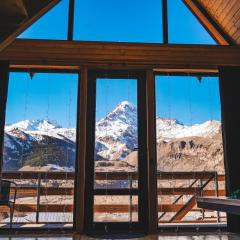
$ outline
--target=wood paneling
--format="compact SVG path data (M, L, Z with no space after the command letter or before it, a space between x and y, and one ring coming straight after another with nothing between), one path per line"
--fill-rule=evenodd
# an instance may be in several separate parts
M238 44L240 44L240 1L238 0L213 0L209 1L205 0L197 0L208 13L211 17L220 27L232 40L234 42Z
M75 42L42 40L22 40L18 39L6 49L0 53L0 60L9 60L11 64L44 65L67 66L78 66L86 63L90 67L109 68L160 68L167 67L171 68L202 69L216 69L220 66L240 66L240 46L186 45L140 44L120 43L83 42Z

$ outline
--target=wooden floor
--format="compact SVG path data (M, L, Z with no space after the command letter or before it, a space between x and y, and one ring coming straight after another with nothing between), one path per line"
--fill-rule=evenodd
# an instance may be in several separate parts
M125 236L124 238L120 236L118 237L110 237L106 239L129 239L160 240L236 240L240 239L240 235L233 234L229 233L214 233L210 232L212 233L196 233L178 234L174 233L166 235L167 234L152 235L140 238L128 238ZM74 235L75 236L69 235L33 235L35 234L27 235L23 235L15 234L15 235L8 236L10 235L4 235L0 236L0 240L53 240L76 240L105 239L103 238L95 238L86 236Z

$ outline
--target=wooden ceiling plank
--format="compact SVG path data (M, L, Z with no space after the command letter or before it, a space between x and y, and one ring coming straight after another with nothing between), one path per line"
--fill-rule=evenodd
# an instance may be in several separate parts
M238 0L215 0L209 1L203 0L196 0L200 5L202 5L209 15L218 25L232 41L232 44L238 44L240 43L238 40L237 36L236 31L240 31L238 25L240 21L240 1ZM217 11L215 11L215 6L217 6L218 4ZM195 0L191 0L194 2L195 2ZM211 2L212 5L210 5L210 1Z
M215 14L215 18L217 18L215 20L219 18L223 13L223 8L224 10L227 5L227 1L226 0L222 0L218 2L220 2L220 4L218 6L217 10Z
M221 15L223 19L223 21L221 23L223 26L227 24L233 17L235 13L234 9L239 9L238 6L239 8L240 4L239 0L232 0L226 7L224 13L226 13Z
M233 35L233 37L235 40L235 36L234 36L239 30L239 28L237 26L233 25L229 31L229 33L232 37Z
M234 18L239 19L240 17L240 7L237 12L234 14Z

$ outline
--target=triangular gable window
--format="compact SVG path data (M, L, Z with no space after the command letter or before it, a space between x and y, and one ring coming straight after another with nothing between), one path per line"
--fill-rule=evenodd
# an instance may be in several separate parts
M18 38L39 39L45 39L62 40L66 40L67 38L68 15L68 0L63 0L59 3L37 21L19 36Z
M75 40L98 41L128 42L135 42L158 43L162 43L162 27L161 4L160 0L117 0L105 0L101 1L95 0L79 0L75 2L75 15L74 38Z
M168 19L169 43L188 44L216 44L215 40L214 40L198 20L181 0L168 0Z
M74 17L74 40L91 41L126 42L155 43L163 43L162 3L162 0L144 0L140 1L136 0L124 1L126 0L118 0L114 1L110 0L99 1L93 0L75 0ZM185 44L217 44L202 25L181 0L167 0L168 8L168 43ZM68 24L68 12L69 0L62 0L62 1L19 36L19 38L42 39L67 40Z

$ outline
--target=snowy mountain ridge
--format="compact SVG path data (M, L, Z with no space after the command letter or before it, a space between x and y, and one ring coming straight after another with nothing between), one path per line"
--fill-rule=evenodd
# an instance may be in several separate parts
M123 101L114 109L103 118L96 122L95 134L96 138L96 143L95 156L97 160L105 159L108 160L122 160L138 147L138 140L137 111L136 107L131 103L127 101ZM76 142L76 128L63 128L55 122L46 120L25 120L20 122L9 125L5 127L5 146L7 150L6 158L14 149L19 151L15 158L17 159L21 151L19 149L23 147L30 150L34 143L45 143L51 140L55 145L66 146L71 143L72 151L74 151L74 145ZM191 126L184 125L175 119L170 119L157 117L156 124L157 142L164 141L168 142L173 139L179 139L189 137L205 137L210 138L221 132L221 122L213 120Z
M47 120L43 119L45 120L26 120L22 121L9 125L8 124L5 128L5 132L13 136L17 135L16 134L16 131L21 132L22 132L31 136L33 140L38 140L42 138L42 136L48 136L57 138L62 139L66 138L74 142L76 141L76 132L75 128L64 128L60 126L57 122Z

